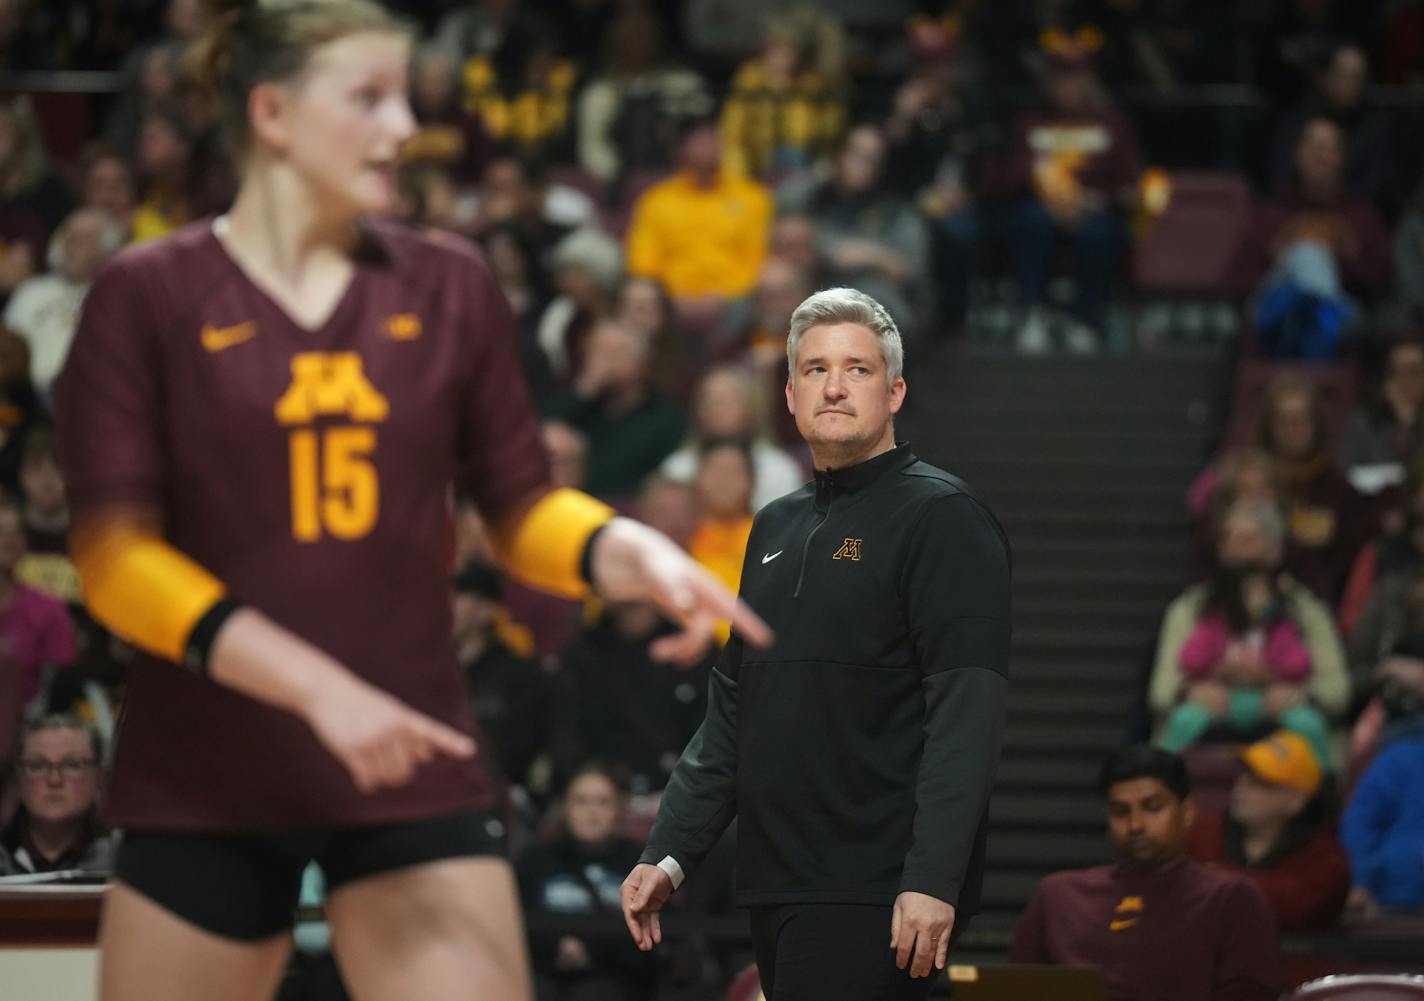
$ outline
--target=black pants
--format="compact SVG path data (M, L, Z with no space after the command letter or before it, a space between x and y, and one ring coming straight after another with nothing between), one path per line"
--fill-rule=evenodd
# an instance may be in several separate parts
M915 979L895 965L896 953L889 948L892 908L888 906L845 904L795 904L751 909L751 931L762 988L766 1001L923 1001L946 973L932 969L928 977ZM950 944L962 929L955 927Z

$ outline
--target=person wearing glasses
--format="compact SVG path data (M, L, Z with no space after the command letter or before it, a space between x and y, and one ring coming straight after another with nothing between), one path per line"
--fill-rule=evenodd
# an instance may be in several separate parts
M29 723L23 733L18 768L20 808L0 835L0 875L78 870L106 875L112 870L113 842L100 825L96 814L100 787L102 752L99 736L92 726L75 716L48 716Z

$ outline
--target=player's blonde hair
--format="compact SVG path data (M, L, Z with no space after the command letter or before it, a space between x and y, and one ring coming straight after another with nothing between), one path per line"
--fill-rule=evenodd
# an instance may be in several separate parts
M218 95L224 131L233 150L245 151L250 137L247 107L249 95L258 84L288 82L304 70L314 48L353 34L370 31L387 32L413 37L411 27L373 0L209 0L213 23L188 56L188 70L198 83Z

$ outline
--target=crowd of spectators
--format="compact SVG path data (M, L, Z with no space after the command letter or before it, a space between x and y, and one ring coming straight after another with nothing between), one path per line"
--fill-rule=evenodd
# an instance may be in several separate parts
M410 89L420 129L406 151L400 210L407 222L478 242L509 301L557 483L584 488L667 533L734 588L754 511L805 481L809 461L780 402L788 317L805 294L831 284L855 285L886 304L914 349L974 331L970 305L989 276L1013 283L1015 346L1025 352L1099 350L1134 247L1171 205L1173 170L1230 167L1246 172L1257 200L1240 254L1242 338L1259 355L1331 359L1363 342L1381 361L1378 389L1337 423L1312 377L1286 374L1263 397L1254 436L1223 452L1191 489L1193 583L1167 610L1146 696L1157 744L1178 753L1223 740L1246 748L1228 810L1175 813L1168 852L1249 874L1285 931L1329 929L1347 906L1361 916L1424 907L1424 790L1424 431L1424 198L1418 103L1379 101L1380 89L1424 83L1424 4L1362 2L890 2L413 0L400 4L417 28ZM48 423L48 400L90 282L112 253L222 211L235 186L212 100L187 80L183 55L205 23L201 0L0 0L0 395L0 822L0 870L103 866L108 843L92 812L121 697L127 649L86 617L66 547L68 511ZM456 499L452 643L498 780L530 910L584 914L612 908L636 831L702 715L711 660L672 669L650 660L647 643L669 627L651 606L578 604L543 596L497 574L477 511ZM534 938L536 965L547 997L643 996L659 972L642 955L569 936ZM1059 896L1120 891L1110 882L1046 888L1020 930L1020 956L1091 957L1044 921ZM118 87L56 109L38 76L57 71L109 71ZM1225 123L1245 106L1259 128L1211 161L1182 124ZM1190 799L1163 765L1137 762L1112 786L1167 777L1170 797ZM1251 100L1213 108L1201 93L1231 84Z

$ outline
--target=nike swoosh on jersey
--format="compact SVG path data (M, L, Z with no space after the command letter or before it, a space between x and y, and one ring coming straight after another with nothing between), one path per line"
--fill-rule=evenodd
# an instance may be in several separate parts
M236 325L220 328L205 325L202 331L201 340L203 346L208 352L216 353L251 339L256 336L257 331L255 321L248 321Z
M763 556L762 561L763 565L768 563L780 556L784 550L771 554L767 554Z

